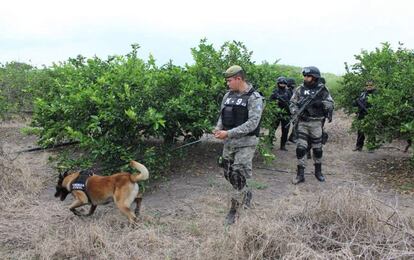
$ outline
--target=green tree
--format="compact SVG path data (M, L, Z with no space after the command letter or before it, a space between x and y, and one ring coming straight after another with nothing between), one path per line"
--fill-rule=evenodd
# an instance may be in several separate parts
M372 106L369 110L368 115L362 120L354 121L353 127L360 129L368 135L376 138L370 138L369 147L377 147L382 143L391 141L397 138L413 139L414 135L414 52L400 44L396 50L392 49L389 43L383 43L381 48L377 48L373 51L362 51L361 54L355 56L357 63L346 67L347 72L343 78L342 86L338 91L339 96L338 101L348 114L355 112L355 107L352 106L353 101L357 98L367 80L373 80L377 88L377 94L370 97L369 101Z

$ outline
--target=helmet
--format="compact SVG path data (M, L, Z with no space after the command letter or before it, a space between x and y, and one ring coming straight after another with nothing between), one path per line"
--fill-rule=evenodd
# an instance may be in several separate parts
M297 85L296 84L296 83L294 78L288 78L286 79L287 83L287 84L289 87Z
M280 77L278 77L276 81L277 84L287 84L287 80L286 77L282 76Z
M302 71L303 76L311 76L318 79L318 78L322 77L321 76L320 72L318 68L313 66L308 66L310 67L304 67Z
M241 72L243 72L243 68L241 66L237 65L234 65L230 67L224 72L224 77L227 78L228 78L232 77Z

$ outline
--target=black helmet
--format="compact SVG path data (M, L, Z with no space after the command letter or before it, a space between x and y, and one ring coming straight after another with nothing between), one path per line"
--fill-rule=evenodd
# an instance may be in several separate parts
M286 77L282 76L280 77L278 77L276 81L277 84L287 84L287 80Z
M288 87L295 86L296 84L295 79L293 78L288 78L286 79Z
M304 67L302 71L303 76L311 76L318 79L318 78L322 77L321 76L320 72L318 68L313 66L308 66L310 67Z

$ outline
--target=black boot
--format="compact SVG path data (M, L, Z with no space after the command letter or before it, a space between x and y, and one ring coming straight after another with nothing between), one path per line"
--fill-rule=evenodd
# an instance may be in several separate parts
M281 145L280 150L285 151L289 151L287 150L285 145Z
M351 151L362 151L362 147L357 146Z
M250 208L251 208L252 192L249 190L245 192L243 197L243 201L242 203L245 207Z
M231 206L230 210L227 215L226 218L226 223L227 225L231 225L235 223L236 218L237 210L239 206L239 202L236 200L232 198L231 201Z
M304 171L305 168L302 166L298 165L297 168L297 174L294 180L293 179L293 184L295 184L295 185L300 183L305 182Z
M323 176L321 168L321 164L320 163L316 163L318 164L315 164L315 177L319 180L317 181L323 182L325 181L325 177Z

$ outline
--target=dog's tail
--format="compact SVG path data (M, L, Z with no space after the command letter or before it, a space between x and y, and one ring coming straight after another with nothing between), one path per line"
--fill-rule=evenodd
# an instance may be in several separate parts
M149 178L149 173L147 168L143 165L137 162L132 160L130 163L130 166L136 169L141 173L137 174L132 174L131 173L130 178L132 182L137 182L141 181L146 180Z

